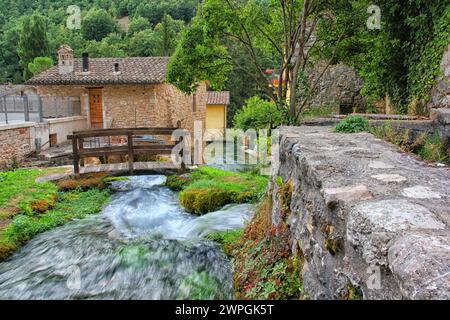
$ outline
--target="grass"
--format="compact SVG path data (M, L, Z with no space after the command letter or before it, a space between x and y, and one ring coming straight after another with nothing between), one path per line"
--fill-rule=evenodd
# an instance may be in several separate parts
M12 172L0 172L0 261L6 258L22 245L38 234L56 227L74 219L80 219L90 214L98 213L109 198L109 192L94 188L100 187L99 180L103 184L108 183L103 181L104 177L93 179L93 177L84 177L78 180L65 179L60 186L51 182L36 183L36 178L43 176L64 171L64 169L20 169ZM60 191L69 191L64 193Z
M11 218L15 215L19 213L31 214L36 211L43 212L47 210L55 204L57 200L58 188L51 182L39 183L35 181L38 177L51 172L34 169L22 169L16 171L0 173L0 221Z
M32 215L26 214L20 214L14 217L10 224L4 230L0 232L0 261L5 259L21 246L28 242L32 238L38 234L55 228L75 219L81 219L92 214L99 213L104 205L109 199L110 193L106 190L102 191L95 189L84 192L79 190L61 194L59 200L52 209L43 214L36 213Z
M401 130L396 130L390 121L382 126L371 126L368 131L378 138L392 143L398 145L403 151L417 154L424 160L430 162L440 162L450 164L450 156L449 151L450 149L446 138L440 136L437 132L431 135L424 132L413 137L413 133L411 129Z
M417 153L425 160L433 162L441 162L450 163L450 155L449 155L445 139L441 137L436 133L425 140L425 144L423 146Z
M199 215L214 211L219 209L225 205L232 203L251 203L258 202L265 193L269 178L252 173L237 173L204 166L187 175L176 176L172 176L168 178L166 185L176 190L181 190L180 195L180 202L188 212Z

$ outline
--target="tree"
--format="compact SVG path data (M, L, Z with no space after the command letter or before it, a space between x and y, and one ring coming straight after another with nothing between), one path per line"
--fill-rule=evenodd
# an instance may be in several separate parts
M153 56L155 52L156 46L155 34L151 29L147 29L139 32L135 34L129 41L128 50L131 56L140 57L144 57Z
M226 66L235 66L252 77L268 98L280 105L287 105L291 119L297 119L302 109L303 104L296 95L299 75L303 74L311 58L310 52L319 52L310 48L320 45L320 41L315 41L314 36L319 20L326 19L333 21L333 10L337 3L345 4L350 2L343 0L330 1L324 0L263 0L257 1L225 0L205 0L201 11L197 16L190 30L185 33L169 67L168 79L182 90L190 91L201 81L214 79L213 83L220 86L227 79ZM251 66L239 64L239 59L230 51L230 47L237 45L244 49L250 58ZM266 74L267 67L275 70L278 85L274 84L274 79ZM333 33L334 45L338 43L347 35ZM185 70L186 75L179 70Z
M128 35L131 36L132 36L136 33L141 31L146 30L151 28L150 22L146 19L140 16L135 18L134 18L129 25L128 31Z
M53 66L53 60L49 57L36 57L28 66L28 70L35 76L49 69Z
M24 80L28 80L32 75L28 69L28 64L33 61L34 58L48 55L49 51L49 41L47 35L47 29L44 17L36 13L31 16L24 19L21 28L17 52L20 58L20 65L23 71Z
M93 40L100 41L104 38L111 33L118 31L117 22L112 18L108 12L102 9L98 9L94 8L89 11L86 15L82 22L81 30L83 37L87 40Z
M13 83L21 83L23 80L23 76L22 71L19 65L20 59L17 52L17 47L19 39L20 33L20 28L18 24L14 22L14 24L5 26L7 30L3 33L0 33L0 47L3 50L0 50L0 83L12 82Z
M286 119L286 110L278 106L273 102L262 99L258 97L253 97L247 100L243 108L237 112L234 118L234 123L235 127L245 130L252 129L268 129L270 130L278 127L284 123L284 119Z
M184 28L184 22L181 20L175 20L169 15L165 15L160 23L155 26L154 31L156 39L156 50L155 54L161 56L171 56L174 52L178 44L179 40L181 36L181 33Z

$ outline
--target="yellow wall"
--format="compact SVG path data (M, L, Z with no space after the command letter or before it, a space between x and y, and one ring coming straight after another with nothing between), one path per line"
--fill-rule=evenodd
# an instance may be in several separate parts
M226 128L227 116L227 107L224 105L207 105L206 114L206 129L216 129L223 130Z

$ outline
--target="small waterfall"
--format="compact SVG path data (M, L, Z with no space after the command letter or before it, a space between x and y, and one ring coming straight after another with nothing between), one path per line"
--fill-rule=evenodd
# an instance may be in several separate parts
M164 186L165 176L138 176L126 181L115 181L112 187L117 192L102 214L71 223L38 236L18 251L7 261L0 264L0 299L233 299L231 266L229 261L217 245L203 238L211 232L242 228L247 220L251 218L254 208L250 205L230 205L218 211L198 218L186 213L178 203L178 195Z

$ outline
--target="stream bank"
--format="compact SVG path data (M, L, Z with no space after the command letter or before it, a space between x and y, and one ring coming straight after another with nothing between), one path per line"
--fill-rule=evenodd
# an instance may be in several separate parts
M217 244L205 238L208 233L241 228L253 213L253 206L248 204L227 206L221 210L199 217L188 214L178 203L178 194L163 185L166 178L162 176L140 176L112 182L112 188L115 192L109 205L104 208L102 214L71 222L64 226L38 235L6 261L0 264L0 298L5 299L228 299L234 298L231 263Z

